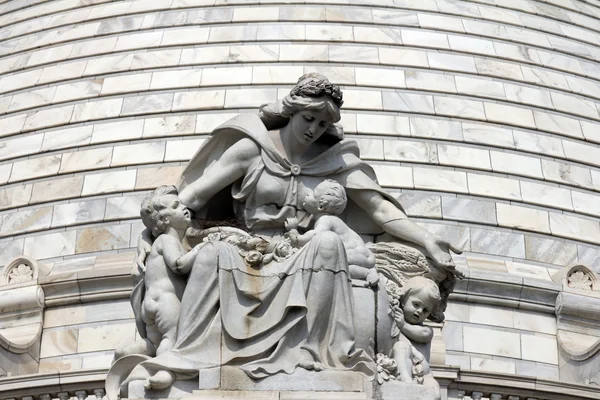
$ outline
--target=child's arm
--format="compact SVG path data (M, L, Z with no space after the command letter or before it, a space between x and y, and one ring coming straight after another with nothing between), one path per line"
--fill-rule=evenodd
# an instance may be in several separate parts
M413 325L406 322L400 327L400 331L410 340L420 343L430 343L433 337L433 332L432 328L426 326L420 325Z
M197 253L196 247L186 254L186 252L181 243L174 239L165 235L161 235L157 240L160 240L158 251L163 257L165 264L174 272L180 274L188 272L192 265Z

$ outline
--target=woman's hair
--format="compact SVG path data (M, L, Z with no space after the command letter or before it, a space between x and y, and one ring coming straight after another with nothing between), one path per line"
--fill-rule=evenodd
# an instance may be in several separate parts
M315 190L324 185L323 191L317 200L319 204L319 208L324 212L335 215L340 215L346 207L347 201L346 191L342 185L336 181L331 179L327 179L316 186Z
M160 211L161 211L168 207L161 201L161 197L168 195L178 195L178 191L176 187L172 185L162 185L155 189L152 193L145 197L141 204L140 215L145 226L152 231L153 236L157 237L164 232L166 227L160 216Z
M340 108L343 103L343 96L342 92L338 86L331 83L324 75L312 72L301 76L294 87L287 96L279 102L262 105L259 110L259 116L268 130L278 129L286 126L292 114L305 110L327 110L332 119L332 123L327 129L322 137L325 140L336 142L343 139L343 131L340 125L336 124L341 119Z
M432 280L421 276L418 276L411 278L405 282L400 291L400 297L402 305L410 296L426 291L429 297L434 300L435 304L434 309L440 304L441 300L441 296L438 285ZM431 313L435 310L430 310Z

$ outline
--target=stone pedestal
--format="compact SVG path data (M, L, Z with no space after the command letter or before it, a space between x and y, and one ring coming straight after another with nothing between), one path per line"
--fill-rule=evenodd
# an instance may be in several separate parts
M375 399L382 400L431 400L436 398L436 390L434 387L415 384L411 384L395 381L389 381L378 387L377 393Z

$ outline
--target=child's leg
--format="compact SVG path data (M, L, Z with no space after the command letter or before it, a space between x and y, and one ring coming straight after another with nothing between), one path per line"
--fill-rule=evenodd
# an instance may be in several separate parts
M169 350L173 347L176 339L177 327L181 306L181 302L174 293L167 293L160 297L159 310L156 315L155 321L161 336L160 343L156 351L157 355Z
M411 344L406 341L401 339L393 345L392 350L392 358L396 361L398 370L397 376L402 382L406 382L408 383L412 382L412 348Z

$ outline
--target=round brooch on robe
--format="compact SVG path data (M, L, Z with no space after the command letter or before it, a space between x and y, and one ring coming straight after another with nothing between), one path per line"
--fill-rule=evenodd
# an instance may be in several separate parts
M296 165L292 165L290 168L290 170L291 174L296 176L300 174L301 173L301 169L300 166Z

